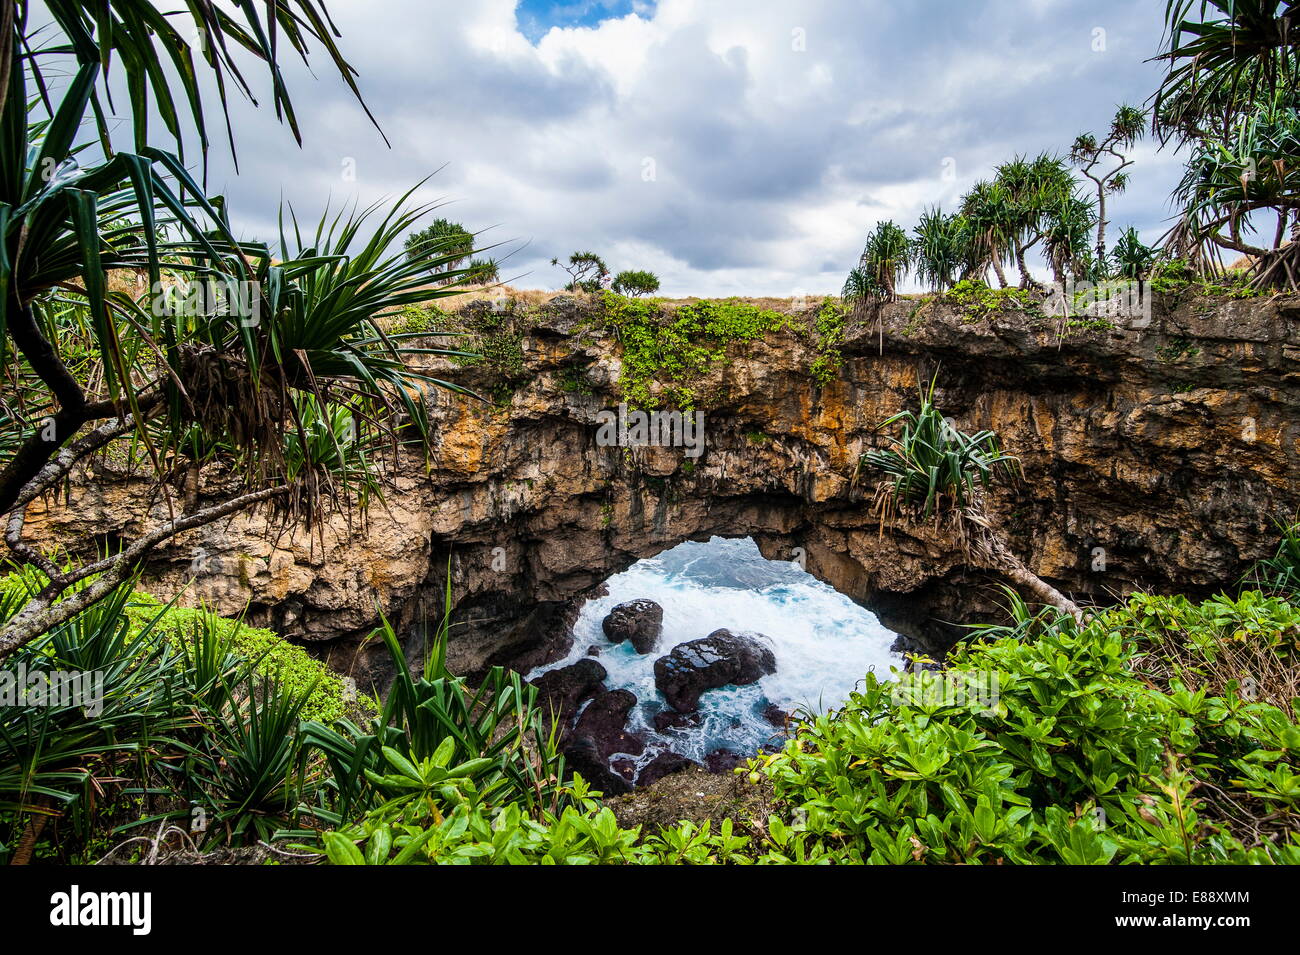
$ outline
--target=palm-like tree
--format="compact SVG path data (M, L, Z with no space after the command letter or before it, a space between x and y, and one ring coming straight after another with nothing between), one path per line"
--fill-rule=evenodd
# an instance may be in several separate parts
M1096 223L1095 204L1091 201L1073 193L1058 198L1054 205L1047 210L1044 232L1044 254L1053 271L1054 281L1062 286L1068 275L1078 276L1083 268L1083 260L1088 253L1093 229Z
M886 479L877 487L877 508L884 524L899 519L938 524L951 530L962 544L971 561L998 571L1042 601L1079 618L1082 613L1077 605L1032 572L1019 560L993 529L985 505L986 492L999 474L1014 474L1018 468L1017 458L1002 451L995 433L985 430L969 435L954 427L941 413L934 399L936 379L920 395L919 411L903 410L881 424L880 429L899 427L899 434L888 436L889 447L865 452L858 465L882 472Z
M891 220L879 222L868 238L858 264L846 281L843 296L848 301L892 300L896 298L898 283L910 268L912 247L904 230Z
M1026 288L1035 283L1025 261L1026 253L1044 239L1050 215L1064 198L1074 193L1075 181L1064 161L1048 154L1042 154L1033 160L1018 157L998 167L995 174L995 183L1004 189L1010 208L1014 259L1021 276L1020 288Z
M297 137L297 122L275 55L287 45L302 55L321 47L355 92L354 73L336 49L328 14L315 0L272 0L234 5L192 0L185 6L198 44L190 46L184 17L162 16L149 0L45 1L53 27L39 31L29 25L32 3L5 2L0 47L0 363L8 377L0 414L7 437L0 444L0 515L7 516L11 555L46 575L49 583L0 631L0 658L114 590L152 547L186 530L265 501L306 502L310 511L331 497L331 475L286 462L287 434L305 448L307 435L300 413L307 398L328 418L341 406L387 420L397 408L423 428L420 386L437 383L410 370L402 342L387 337L375 319L385 312L453 291L427 288L427 269L448 263L448 250L432 247L415 263L390 249L425 210L406 206L328 217L305 239L295 224L283 231L276 261L267 246L234 239L220 198L210 198L188 172L179 152L188 134L207 150L200 68L205 68L220 93L247 88L235 50L262 62L271 72L274 106ZM219 437L243 480L242 489L226 499L152 526L116 554L80 566L60 567L21 536L29 503L66 479L74 466L126 434L141 441L163 493L185 450ZM123 73L133 117L133 147L118 148L103 123L105 85ZM177 309L175 289L191 279L205 289L230 291L232 299ZM174 154L148 144L149 114L157 113L177 147ZM109 280L123 271L148 278L147 298L138 300ZM45 74L66 67L67 81L51 85ZM100 140L87 143L78 134L83 129L99 130Z
M1003 265L1012 256L1018 230L1018 216L1013 199L1004 185L995 181L980 181L963 198L961 213L967 224L972 254L971 265L965 278L982 276L991 267L994 271L1000 286L1007 289L1008 285Z
M1300 87L1300 62L1296 59L1300 40L1300 10L1292 0L1167 0L1164 50L1158 58L1167 63L1167 73L1153 100L1153 123L1162 140L1196 138L1204 131L1227 137L1238 118L1260 101L1272 101L1280 91L1294 94Z
M1125 154L1141 137L1146 127L1146 113L1137 107L1120 105L1105 136L1099 140L1093 133L1081 133L1072 145L1070 158L1080 169L1082 175L1093 183L1097 197L1096 241L1095 252L1097 262L1106 262L1107 197L1122 193L1127 187L1129 177L1125 170L1135 162Z
M969 230L965 217L958 215L945 215L937 206L924 211L914 231L911 256L913 265L918 277L934 291L942 292L952 286L960 275L970 266L971 255Z
M1300 261L1294 241L1288 243L1288 225L1294 231L1300 224L1300 113L1293 107L1270 103L1239 122L1231 138L1207 135L1198 140L1174 195L1184 209L1183 219L1168 236L1176 253L1191 253L1190 245L1209 252L1191 255L1206 264L1218 259L1218 249L1254 257L1257 284L1296 288L1300 275ZM1257 220L1262 216L1274 221L1273 234L1262 239L1255 238Z

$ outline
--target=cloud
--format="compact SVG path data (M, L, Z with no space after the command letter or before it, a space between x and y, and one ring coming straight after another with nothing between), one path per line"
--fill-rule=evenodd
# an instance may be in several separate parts
M287 71L306 142L300 151L269 110L233 103L241 171L215 153L209 181L227 194L235 222L248 236L272 233L281 197L312 218L325 204L399 194L437 170L418 195L455 201L446 213L495 239L526 241L505 270L526 285L557 288L564 276L548 260L582 247L601 252L613 268L653 267L671 295L833 293L877 218L892 217L910 228L925 205L954 203L966 187L1014 154L1066 149L1077 132L1104 127L1118 102L1143 102L1156 85L1160 10L1125 0L975 0L898 5L875 0L830 0L806 6L775 0L663 0L657 4L585 3L559 5L486 0L471 4L401 0L336 3L330 7L367 101L393 145L389 150L324 62ZM1114 232L1132 222L1154 239L1168 213L1165 200L1178 173L1177 158L1143 147L1129 193L1112 204Z

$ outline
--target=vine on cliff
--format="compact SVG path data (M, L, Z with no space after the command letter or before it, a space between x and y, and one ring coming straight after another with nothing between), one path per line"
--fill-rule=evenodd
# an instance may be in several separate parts
M728 363L727 347L734 342L752 342L784 324L786 315L737 300L703 300L679 306L667 306L662 299L631 299L608 291L604 297L605 314L623 346L623 368L620 382L623 398L632 406L649 410L667 404L689 411L701 397L696 392L701 380L715 367ZM657 393L654 384L662 386Z

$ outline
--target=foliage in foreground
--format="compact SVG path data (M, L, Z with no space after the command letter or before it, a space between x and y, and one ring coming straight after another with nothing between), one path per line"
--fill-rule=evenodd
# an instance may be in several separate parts
M115 847L138 838L138 832L177 834L191 845L236 845L269 838L298 801L302 780L293 772L298 751L296 728L305 713L336 720L347 702L340 678L276 636L203 611L166 607L124 585L93 606L17 650L0 674L0 840L0 862L41 860L95 862ZM30 571L0 580L0 623L14 614L40 579ZM81 681L58 693L59 682L71 674Z
M357 823L323 835L322 849L334 863L849 863L1028 863L1121 864L1300 863L1300 734L1293 703L1242 691L1241 679L1223 681L1226 646L1248 646L1255 659L1294 659L1300 609L1251 592L1196 606L1178 598L1141 597L1078 628L1067 615L1050 620L1033 641L1013 633L962 647L946 674L919 674L894 684L870 676L841 710L808 718L781 752L751 762L751 780L772 785L779 810L767 819L713 829L686 822L650 834L621 828L578 782L565 809L532 816L514 806L494 807L457 794L444 803L419 801L372 812Z

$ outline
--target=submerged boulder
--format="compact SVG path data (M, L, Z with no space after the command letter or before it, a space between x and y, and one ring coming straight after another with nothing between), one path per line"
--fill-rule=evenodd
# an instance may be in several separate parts
M618 643L629 640L638 653L645 654L653 650L662 632L663 608L654 601L642 598L622 603L613 608L603 621L602 630L611 642Z
M604 689L603 683L608 673L601 664L590 658L585 658L573 664L546 672L531 682L538 690L539 702L556 714L562 727L567 727L576 714L580 704Z
M654 666L656 686L670 705L679 712L695 711L702 692L729 685L744 685L753 683L776 670L774 653L758 636L734 633L726 629L719 629L703 638L678 645L667 655L656 660Z

